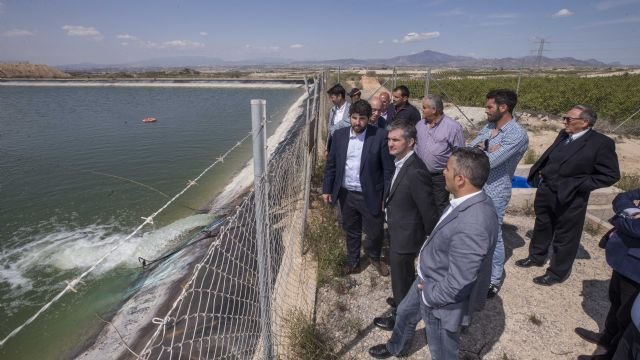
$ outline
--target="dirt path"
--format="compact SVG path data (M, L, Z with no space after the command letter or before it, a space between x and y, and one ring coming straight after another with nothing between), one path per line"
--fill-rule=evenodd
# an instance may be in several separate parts
M535 285L530 279L543 273L544 269L522 269L514 266L515 260L526 257L529 240L527 233L532 229L533 221L529 216L509 214L505 217L504 232L507 258L505 269L507 275L502 289L497 297L489 300L484 311L475 315L472 325L461 337L463 359L575 359L578 354L591 354L597 347L583 341L574 334L573 329L580 326L595 330L601 328L608 308L607 289L610 270L606 264L603 251L597 247L598 236L583 234L582 245L571 276L567 282L548 288ZM332 284L319 289L317 308L318 320L333 327L335 339L340 339L338 349L341 359L369 359L368 347L387 341L391 333L372 326L372 319L389 311L384 299L390 295L390 278L381 278L370 265L361 273L337 280ZM420 322L409 359L431 359L421 331L425 327Z

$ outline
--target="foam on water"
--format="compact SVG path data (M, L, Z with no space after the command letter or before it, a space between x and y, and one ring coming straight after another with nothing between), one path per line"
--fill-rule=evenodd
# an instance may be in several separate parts
M180 219L162 228L154 229L125 241L128 234L114 231L117 225L92 225L81 228L72 229L67 226L59 226L54 230L29 241L23 246L3 251L0 255L0 282L7 282L13 289L25 291L31 289L31 280L28 276L28 272L38 266L51 266L60 270L82 270L91 266L114 247L119 246L95 271L95 275L100 275L119 266L133 267L139 265L136 257L141 256L150 259L155 258L174 246L184 236L194 229L208 224L215 218L211 214L199 214Z

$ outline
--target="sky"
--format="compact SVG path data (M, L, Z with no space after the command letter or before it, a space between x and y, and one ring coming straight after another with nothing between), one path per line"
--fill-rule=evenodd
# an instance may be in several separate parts
M540 39L545 39L544 55L550 57L594 58L601 61L640 65L640 0L508 1L399 0L287 1L250 0L182 1L156 0L152 1L132 0L0 0L0 61L24 61L54 65L85 63L106 64L120 64L154 58L181 56L203 56L234 60L273 58L300 60L318 60L346 58L385 58L411 54L426 50L484 58L517 57L537 54Z

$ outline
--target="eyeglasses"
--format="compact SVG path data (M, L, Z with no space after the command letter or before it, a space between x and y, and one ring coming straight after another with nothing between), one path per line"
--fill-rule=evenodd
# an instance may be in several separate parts
M562 120L566 122L571 122L573 120L584 120L583 118L579 118L578 116L578 118L566 116L564 116L563 115Z

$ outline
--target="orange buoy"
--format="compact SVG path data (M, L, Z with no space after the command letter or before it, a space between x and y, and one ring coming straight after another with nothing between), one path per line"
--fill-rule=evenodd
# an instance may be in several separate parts
M142 121L146 123L152 123L157 121L158 120L154 117L147 117L142 120Z

